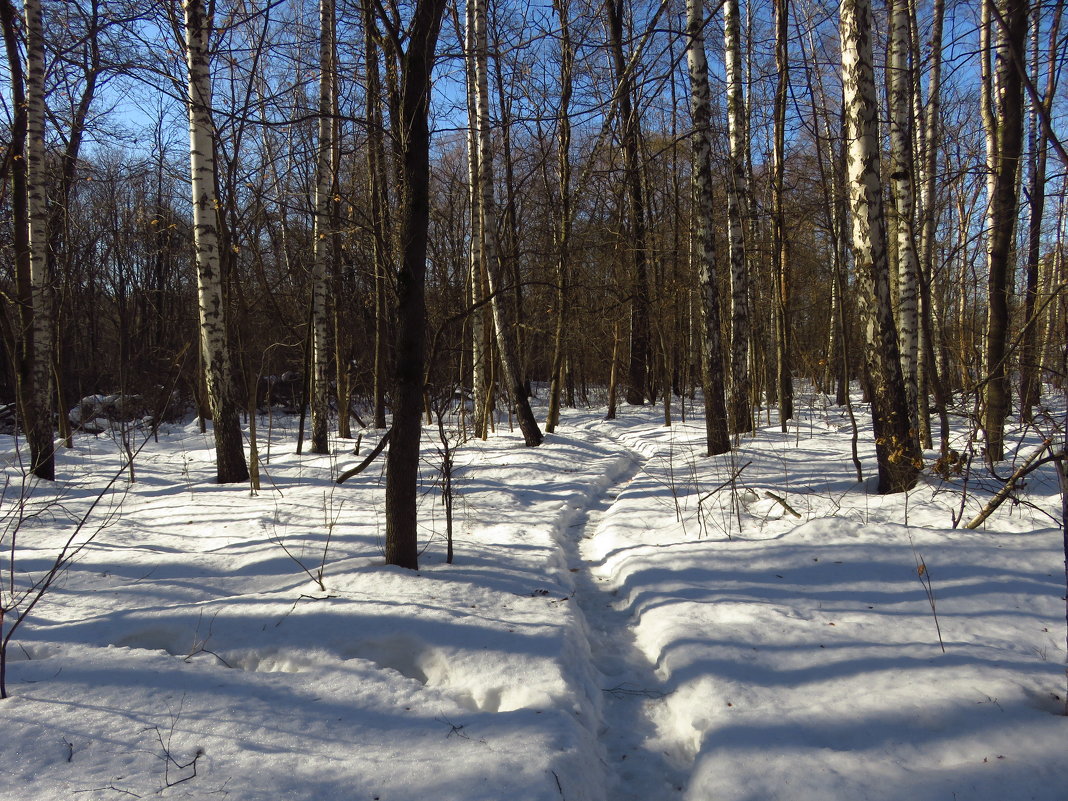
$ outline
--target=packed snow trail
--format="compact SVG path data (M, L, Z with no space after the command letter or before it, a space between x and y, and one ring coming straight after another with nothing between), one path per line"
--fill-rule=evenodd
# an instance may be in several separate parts
M572 521L565 543L575 580L575 598L586 626L594 676L602 695L600 729L596 734L604 752L606 780L605 797L614 801L663 801L681 796L693 759L677 750L663 747L651 711L666 695L655 668L635 644L630 610L619 608L619 599L603 573L603 559L589 559L591 546L614 505L640 470L639 462L633 458L614 482Z

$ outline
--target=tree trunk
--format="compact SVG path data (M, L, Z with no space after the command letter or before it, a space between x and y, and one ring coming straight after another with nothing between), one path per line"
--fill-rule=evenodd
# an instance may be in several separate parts
M920 312L922 347L928 383L933 391L935 407L940 423L940 449L943 454L948 452L949 427L947 406L948 402L946 383L948 379L941 331L935 331L934 295L931 290L935 272L934 259L937 216L935 206L938 163L943 23L945 10L944 0L933 0L929 63L928 95L924 118L921 172L921 203L920 222L921 244L920 275ZM919 81L915 92L919 93Z
M490 299L503 379L510 395L526 445L537 446L542 442L542 433L530 407L524 382L519 367L513 316L509 312L507 300L502 294L500 255L501 251L497 233L497 217L493 178L493 157L490 133L488 82L488 57L486 0L468 0L474 4L476 97L477 97L479 181L484 252Z
M4 325L4 340L5 348L14 366L14 372L18 419L26 431L32 429L32 348L33 312L30 272L29 222L27 188L26 147L27 110L25 76L20 48L21 34L17 13L12 3L0 0L0 20L2 24L12 101L11 114L10 142L4 164L10 172L11 182L12 248L14 258L16 320L9 320L6 310L0 317Z
M789 0L775 0L776 37L775 42L778 77L774 104L773 178L772 182L774 279L773 306L775 329L776 378L781 430L787 431L787 421L794 417L793 400L790 312L790 275L785 218L784 174L785 166L785 124L789 76L788 29Z
M418 566L417 514L418 476L424 381L426 311L425 304L425 276L430 213L429 102L436 45L446 0L417 0L408 32L408 47L401 59L401 95L394 129L399 137L403 176L402 228L401 232L402 256L397 278L397 333L395 357L393 425L386 469L386 563L416 570Z
M330 364L332 360L330 345L329 271L332 253L331 211L335 189L335 165L333 161L333 102L335 74L333 38L335 13L333 0L320 0L320 23L318 135L315 192L313 264L312 269L312 336L311 453L329 454L328 436Z
M553 0L560 24L560 77L561 93L558 116L558 187L560 204L557 237L557 259L555 299L556 315L550 376L549 406L546 424L546 432L553 433L559 422L561 387L564 377L565 347L565 333L567 329L568 270L572 214L570 146L571 142L570 105L573 87L574 50L570 37L569 17L570 9L568 0Z
M686 51L691 90L691 110L694 127L692 142L696 225L698 241L697 248L699 283L702 299L702 370L706 424L707 456L728 452L731 448L724 394L724 374L721 342L715 242L713 224L715 213L711 159L712 138L711 127L711 94L705 50L703 0L687 0L687 28Z
M648 370L650 343L649 318L648 261L645 218L645 202L641 171L639 142L641 137L639 117L634 104L633 80L628 72L623 47L623 0L605 0L607 16L608 42L615 75L617 96L621 120L620 135L624 161L624 171L630 207L630 226L628 246L633 260L633 288L631 300L631 344L627 378L626 399L629 404L642 405L648 396Z
M386 164L382 91L379 60L378 33L373 14L371 0L361 0L364 37L366 86L365 103L367 122L367 175L373 256L375 312L373 374L373 425L377 430L386 428L385 397L389 374L388 360L389 310L387 276L392 268L393 235L391 230L386 183Z
M475 7L473 2L467 2L465 13L465 65L468 120L467 140L470 237L469 262L469 300L473 310L471 316L472 388L473 421L476 438L486 439L489 431L490 399L489 357L492 349L487 342L485 296L483 234L480 198L477 75L476 70Z
M25 191L28 238L30 301L32 322L22 332L28 339L25 369L28 389L23 422L30 455L31 472L40 479L55 480L55 471L52 376L52 319L50 290L47 189L48 183L45 136L45 51L41 0L27 0L24 4L26 31L26 132L25 147L26 169Z
M1038 120L1041 110L1050 115L1056 90L1060 64L1058 38L1064 2L1058 2L1053 11L1054 16L1050 24L1046 87L1040 100L1032 99L1031 125L1032 137L1029 164L1029 200L1030 204L1023 336L1020 347L1020 394L1021 418L1025 423L1033 420L1033 408L1040 400L1040 360L1036 337L1037 327L1036 312L1038 296L1042 232L1046 190L1045 186L1049 145L1047 130ZM1037 82L1040 72L1039 40L1041 17L1041 5L1035 8L1032 38L1032 77Z
M1022 153L1023 117L1022 77L1012 57L1022 58L1025 51L1028 9L1027 0L984 0L988 23L997 29L996 45L981 54L985 64L992 56L995 60L993 69L985 69L984 81L989 102L984 112L988 140L989 200L988 282L987 287L988 311L984 350L985 387L983 420L988 460L998 461L1004 458L1004 423L1010 408L1009 381L1006 346L1008 337L1015 227L1018 197L1017 168Z
M209 41L212 24L205 11L203 0L185 0L185 27L187 51L189 132L195 256L198 281L201 344L206 384L213 421L218 483L247 482L249 475L245 459L226 320L221 254L214 146L214 130L211 113L211 94Z
M751 432L754 426L751 401L752 387L750 378L749 267L747 262L745 226L749 219L750 185L746 155L749 149L745 116L745 97L743 92L740 44L740 25L738 0L726 0L724 6L724 55L727 78L727 105L729 140L728 221L731 288L731 373L729 409L730 431L737 433Z
M897 323L903 376L909 412L909 429L918 450L919 444L919 408L918 385L919 333L919 266L913 221L915 201L913 161L913 123L909 58L910 22L908 0L890 0L890 51L888 60L890 121L891 175L895 212L898 297Z
M914 485L922 462L909 433L908 410L890 296L889 269L880 169L879 139L877 121L878 109L872 57L872 12L869 0L842 0L840 5L843 82L848 149L847 172L851 204L854 262L859 292L858 309L865 332L865 353L871 400L879 478L878 491L884 493L906 491Z

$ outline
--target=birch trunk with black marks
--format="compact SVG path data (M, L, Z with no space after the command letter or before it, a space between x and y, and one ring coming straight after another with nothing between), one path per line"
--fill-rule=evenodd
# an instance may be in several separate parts
M55 480L53 383L52 378L52 308L50 292L47 188L48 182L45 135L45 50L41 0L26 0L24 7L26 31L26 138L25 145L26 167L26 209L28 226L29 275L32 323L22 333L30 338L25 353L29 389L24 407L24 431L30 450L30 470L37 478Z
M892 196L895 207L896 246L898 286L897 324L903 377L909 411L909 430L918 450L920 430L918 388L919 332L919 266L914 225L915 199L913 160L913 123L909 58L910 42L910 18L908 0L890 0L889 86L891 171Z
M723 358L720 334L720 317L716 268L716 251L713 225L715 213L711 159L712 140L711 125L711 99L704 36L704 5L702 0L687 0L687 24L686 55L691 89L690 101L694 130L692 137L693 177L699 282L702 302L701 351L706 426L707 456L728 452L731 448L725 400Z
M215 135L211 107L210 53L209 46L212 23L206 12L203 0L186 0L184 5L188 86L188 104L195 260L197 273L200 326L200 341L206 386L213 420L218 483L234 483L247 481L249 476L245 458L227 326L220 242L218 203L216 194Z
M532 447L541 444L543 436L530 407L523 378L520 372L513 314L503 293L502 272L500 261L501 250L497 232L497 209L494 191L493 157L489 114L487 21L486 0L468 0L474 4L475 45L474 49L477 105L479 181L483 244L489 292L503 381L510 395L526 445Z
M872 54L873 21L870 0L842 0L840 7L843 88L847 141L846 167L852 225L854 264L858 294L858 314L865 333L864 350L869 383L879 478L877 491L885 493L906 491L914 485L922 463L909 432L909 416L891 300L885 217L882 196L878 126L878 108Z
M1028 10L1027 0L984 0L985 22L996 31L996 44L991 45L989 32L986 37L987 49L982 54L986 102L983 113L988 143L988 276L987 293L988 307L984 349L985 380L983 420L988 460L998 461L1004 458L1004 424L1010 409L1009 369L1006 363L1012 288L1014 238L1018 198L1017 170L1022 153L1023 133L1023 79L1013 57L1022 60L1025 50Z
M749 269L746 248L746 224L749 220L750 192L747 154L749 150L741 57L739 0L726 0L724 4L724 57L727 81L727 115L729 139L729 176L727 190L731 302L731 346L729 416L729 428L733 434L753 431L752 388L750 376Z
M3 326L5 352L13 363L18 417L24 430L31 430L34 410L32 404L33 311L30 269L29 226L26 157L27 106L24 63L20 46L22 39L17 11L11 2L0 0L0 22L2 26L12 101L10 127L10 139L4 155L11 182L10 210L12 221L11 231L15 285L15 297L12 304L18 316L10 320L8 307L4 305L0 320Z
M335 192L336 172L333 156L333 101L335 76L333 36L334 26L334 0L320 0L320 21L318 134L314 206L314 238L312 272L312 335L311 452L318 454L329 454L328 436L330 367L332 356L330 345L330 298L328 278L332 256L331 208Z
M482 304L486 296L481 205L480 201L479 162L477 75L475 69L475 7L473 2L467 2L465 13L465 61L468 126L467 136L468 158L470 238L469 253L469 300L474 312L470 315L472 356L472 403L475 437L487 439L492 405L489 393L489 360L492 349L487 340L486 309Z
M945 0L934 0L931 11L932 17L930 40L928 90L927 104L923 112L923 139L921 167L920 242L920 319L922 343L921 356L925 365L927 380L934 397L935 410L940 420L940 451L947 454L949 447L948 400L946 386L948 378L944 348L940 332L936 334L935 294L930 290L934 279L934 259L937 216L935 208L939 145L939 136L943 24L945 11ZM919 97L919 79L915 91Z

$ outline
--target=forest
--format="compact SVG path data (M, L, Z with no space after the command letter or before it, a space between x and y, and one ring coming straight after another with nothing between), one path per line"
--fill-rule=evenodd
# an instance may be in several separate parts
M992 463L1004 458L1004 423L1015 407L1030 421L1043 387L1064 383L1066 161L1058 87L1067 42L1061 2L870 3L639 3L513 5L472 1L462 9L443 2L404 4L30 2L4 5L5 77L3 384L8 423L24 433L33 474L48 479L61 455L52 442L95 416L82 399L118 396L105 417L169 419L193 410L213 423L221 483L246 481L250 469L238 418L276 403L309 410L312 452L326 452L328 432L390 425L391 524L408 544L390 560L411 563L413 483L420 419L459 395L466 399L465 429L483 438L496 409L514 418L531 447L556 426L561 404L661 404L667 424L679 398L703 391L709 455L727 450L763 405L792 418L795 380L810 381L845 404L848 380L860 378L874 411L881 492L911 487L932 443L949 462L948 413L970 414ZM528 400L533 381L549 385L546 420L534 420Z
M1065 0L535 0L22 0L0 0L5 57L0 64L0 639L1 799L172 797L501 801L754 801L1063 798L1068 549L1068 176Z

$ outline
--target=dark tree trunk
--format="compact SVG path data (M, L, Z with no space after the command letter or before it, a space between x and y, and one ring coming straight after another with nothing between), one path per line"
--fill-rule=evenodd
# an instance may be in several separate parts
M989 104L983 109L992 151L987 155L990 175L988 266L988 310L985 343L985 363L986 379L983 424L986 434L987 457L992 461L1004 459L1004 423L1010 408L1009 370L1006 363L1012 283L1011 279L1018 194L1017 175L1023 140L1023 79L1016 62L1023 59L1026 38L1028 7L1027 0L984 0L989 10L988 22L997 32L997 43L992 53L982 53L984 60L994 56L993 70L985 70L987 82L993 81L985 95Z
M628 247L633 260L633 287L631 295L631 344L627 378L626 399L629 404L640 405L649 397L648 370L650 343L648 274L645 215L645 204L639 146L641 135L639 117L634 104L633 80L628 71L623 49L623 0L606 0L609 46L614 69L621 122L620 133L624 162L624 171L630 210Z
M393 425L386 469L386 563L416 570L418 565L417 516L417 487L423 400L426 314L425 301L425 276L430 209L429 196L430 174L429 156L430 136L428 119L432 69L445 0L418 0L408 32L408 47L401 59L401 95L396 130L401 138L403 193L401 237L402 256L397 278L397 325Z

